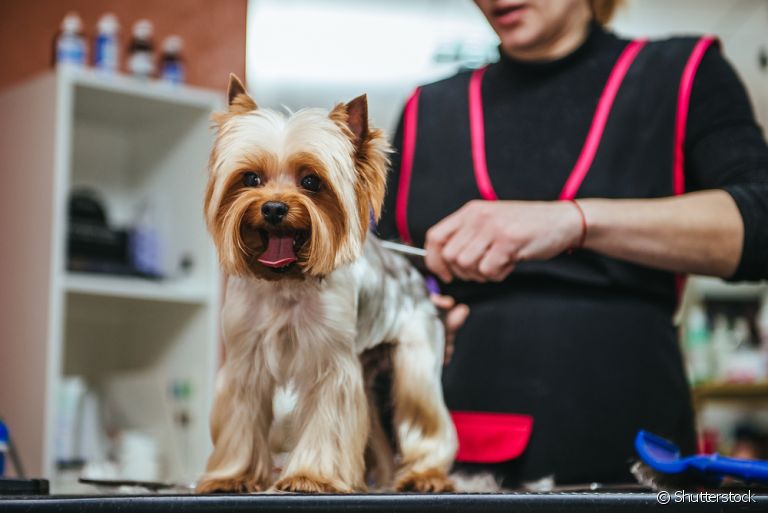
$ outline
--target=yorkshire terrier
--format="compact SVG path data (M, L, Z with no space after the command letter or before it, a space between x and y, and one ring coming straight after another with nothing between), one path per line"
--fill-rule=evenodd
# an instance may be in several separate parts
M457 448L456 434L440 388L445 333L420 275L403 257L385 250L369 231L370 220L378 218L384 197L389 148L382 131L368 126L367 99L364 95L330 110L306 109L287 115L258 107L237 78L231 74L228 91L229 111L213 116L218 133L209 163L209 179L204 210L228 282L221 316L226 359L219 371L210 425L214 447L197 492L250 492L266 490L293 492L347 493L366 490L372 475L378 478L377 488L429 492L452 491L453 485L447 474ZM387 454L388 440L367 386L366 370L380 365L362 365L361 358L377 360L389 352L392 375L393 434L397 455ZM294 429L295 433L278 435L293 442L287 461L274 483L270 429ZM297 398L291 422L274 422L273 400L277 389L292 388Z

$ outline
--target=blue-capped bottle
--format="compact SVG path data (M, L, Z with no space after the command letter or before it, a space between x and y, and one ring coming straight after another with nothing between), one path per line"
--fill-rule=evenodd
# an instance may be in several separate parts
M160 64L161 78L165 81L175 84L182 84L185 80L185 75L184 62L181 53L183 45L183 41L181 37L176 35L171 35L164 39L162 47L162 55Z
M98 32L94 44L94 66L97 70L109 73L116 73L119 66L119 42L118 38L119 24L115 15L111 13L106 13L99 19L97 27Z
M82 32L82 21L78 14L71 12L66 15L62 21L60 30L56 40L55 62L59 66L83 68L86 63L86 42Z
M0 478L4 475L5 465L5 457L8 451L9 445L9 436L8 429L1 419L0 421Z

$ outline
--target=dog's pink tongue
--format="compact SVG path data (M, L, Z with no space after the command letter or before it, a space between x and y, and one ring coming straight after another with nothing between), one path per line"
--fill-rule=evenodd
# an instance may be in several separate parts
M267 247L257 261L269 267L282 267L291 263L297 260L293 247L294 240L293 236L281 236L270 234Z

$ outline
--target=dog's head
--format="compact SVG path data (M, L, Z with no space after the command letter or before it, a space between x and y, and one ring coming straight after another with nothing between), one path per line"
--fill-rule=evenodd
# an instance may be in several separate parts
M318 109L305 109L287 116L272 110L258 108L237 77L231 74L228 92L229 111L213 115L218 131L209 164L209 180L205 204L206 221L215 241L224 272L235 275L248 275L266 279L302 278L306 275L322 277L340 266L351 262L360 255L371 217L378 219L384 196L389 147L382 132L368 127L367 98L363 95L345 104L339 104L329 112Z

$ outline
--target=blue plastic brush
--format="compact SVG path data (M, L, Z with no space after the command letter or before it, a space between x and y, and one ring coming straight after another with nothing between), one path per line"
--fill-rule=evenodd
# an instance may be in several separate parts
M768 484L768 461L749 460L730 458L715 454L707 455L681 456L679 448L672 442L651 433L640 430L635 439L635 448L643 462L654 471L664 474L677 475L687 473L698 473L706 478L720 481L726 476L738 478L746 483L759 483Z

